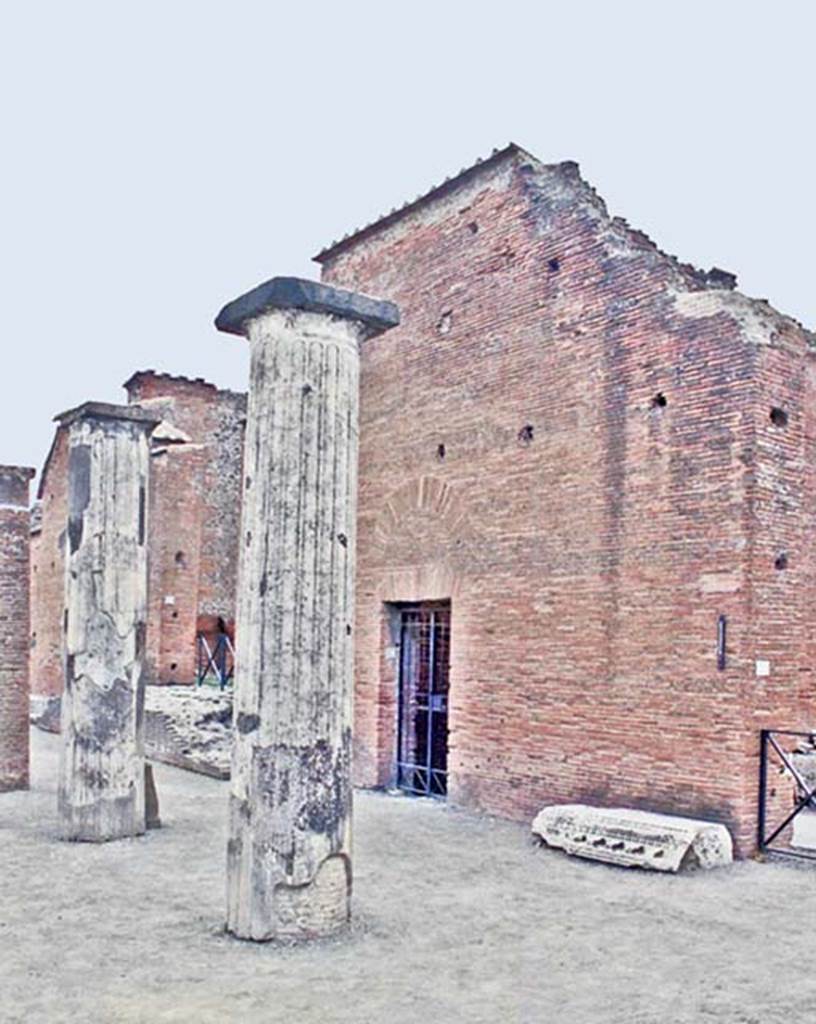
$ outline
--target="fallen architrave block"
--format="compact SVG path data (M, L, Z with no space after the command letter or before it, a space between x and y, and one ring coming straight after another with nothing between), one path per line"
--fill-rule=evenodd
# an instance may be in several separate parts
M708 821L622 808L602 808L577 804L546 806L533 820L532 831L548 845L582 857L630 867L640 867L669 872L696 867L711 868L732 863L733 851L731 836L724 825Z

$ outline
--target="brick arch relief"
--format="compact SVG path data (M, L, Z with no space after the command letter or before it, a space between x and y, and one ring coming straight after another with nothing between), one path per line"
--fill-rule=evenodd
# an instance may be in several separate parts
M388 496L375 519L367 543L367 556L382 574L382 597L386 600L405 600L450 597L457 588L460 578L473 564L478 545L474 543L473 522L465 503L462 489L433 476L424 475L409 479Z

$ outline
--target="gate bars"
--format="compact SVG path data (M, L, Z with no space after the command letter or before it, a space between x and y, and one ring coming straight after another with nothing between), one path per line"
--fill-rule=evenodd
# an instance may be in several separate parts
M813 742L814 734L810 732L765 729L761 731L757 846L760 852L776 854L805 860L816 861L816 849L787 849L771 845L805 808L816 808L816 786L811 787L802 774L792 761L790 753L785 751L777 741L777 737L798 737ZM793 810L775 827L768 824L768 776L770 759L773 753L778 757L780 770L790 774L797 786Z
M396 780L398 787L416 795L444 797L447 791L447 735L450 610L445 606L403 607L401 614L399 687Z
M211 671L215 676L222 692L231 681L234 673L234 666L235 654L233 646L228 635L220 634L217 638L214 648L211 648L204 633L199 633L197 637L198 656L197 685L202 685Z

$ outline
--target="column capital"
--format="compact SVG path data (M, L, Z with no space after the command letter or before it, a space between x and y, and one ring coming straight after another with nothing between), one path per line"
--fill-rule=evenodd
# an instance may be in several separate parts
M218 330L247 337L249 322L273 310L296 310L320 314L354 321L362 326L366 338L375 336L399 324L400 318L399 309L394 303L321 283L293 277L274 277L225 305L216 318L215 325Z
M161 418L154 413L135 405L120 405L91 401L56 415L54 421L65 427L80 420L111 420L129 422L141 424L150 430L161 422Z

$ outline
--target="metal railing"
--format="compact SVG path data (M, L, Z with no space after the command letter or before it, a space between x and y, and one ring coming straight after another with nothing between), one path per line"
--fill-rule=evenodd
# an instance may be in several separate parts
M211 677L222 691L230 684L234 676L235 660L235 653L233 645L227 634L219 634L212 648L205 633L198 633L197 638L197 685L209 684Z
M794 751L786 750L779 740L780 737L792 737L807 741L812 745L816 737L815 733L784 730L761 730L757 845L760 852L774 854L808 860L816 860L816 848L801 847L793 848L772 845L805 809L816 809L816 785L811 786L793 760ZM789 776L793 781L795 788L792 810L778 823L769 822L769 800L768 796L769 772L775 768L779 774ZM816 844L816 827L813 838ZM816 764L816 748L813 754Z

